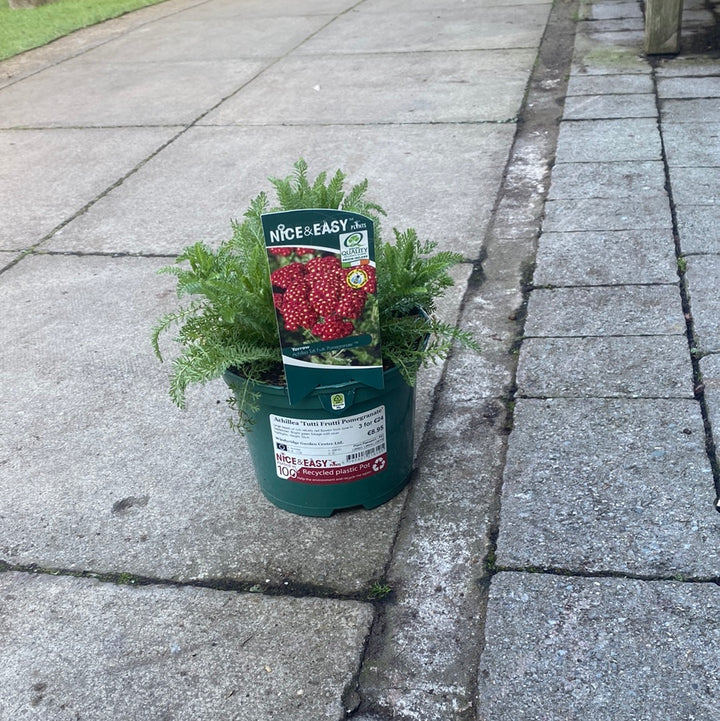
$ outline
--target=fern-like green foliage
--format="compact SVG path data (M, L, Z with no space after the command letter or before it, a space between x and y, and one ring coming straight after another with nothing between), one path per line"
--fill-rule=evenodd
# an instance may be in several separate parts
M448 272L450 268L463 260L462 255L447 251L433 252L437 244L429 241L421 242L415 230L411 228L403 232L394 229L395 244L381 243L376 246L376 257L381 333L385 360L398 367L409 384L414 385L418 369L422 366L446 358L455 342L479 351L478 346L470 334L433 317L436 301L454 282Z
M170 385L171 398L183 408L188 386L221 377L229 367L251 381L282 378L282 363L261 218L264 213L307 208L334 208L360 213L373 219L375 232L377 290L383 355L386 365L396 365L409 384L414 385L419 366L445 358L455 341L474 349L478 346L468 333L434 319L435 301L453 282L447 271L463 259L458 253L434 252L435 244L418 240L415 230L395 231L394 243L382 242L379 217L386 214L380 206L366 199L367 180L344 192L345 174L338 170L329 181L323 172L311 184L304 159L294 164L294 173L285 179L270 178L279 204L271 207L265 192L253 199L241 222L232 222L233 235L214 250L201 242L186 247L174 264L159 271L176 277L179 310L164 315L153 329L152 344L157 357L163 361L159 338L173 327L177 329L175 340L182 350L174 362ZM231 400L243 420L254 401L247 387L237 390Z

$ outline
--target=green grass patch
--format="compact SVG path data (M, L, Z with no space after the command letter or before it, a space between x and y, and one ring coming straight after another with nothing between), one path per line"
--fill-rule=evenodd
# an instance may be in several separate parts
M6 59L24 51L38 47L81 28L89 26L143 7L155 4L164 0L59 0L35 8L19 9L11 9L7 0L0 0L0 60Z

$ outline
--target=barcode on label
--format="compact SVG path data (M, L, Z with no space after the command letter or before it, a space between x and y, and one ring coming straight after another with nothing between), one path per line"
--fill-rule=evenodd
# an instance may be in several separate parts
M385 452L386 448L384 442L372 448L366 449L363 452L350 454L346 455L345 460L347 462L365 460Z

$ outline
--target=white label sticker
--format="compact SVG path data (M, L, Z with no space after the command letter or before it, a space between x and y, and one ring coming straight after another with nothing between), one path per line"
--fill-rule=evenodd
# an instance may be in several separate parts
M367 412L351 416L315 420L291 418L270 414L270 420L277 475L281 478L308 483L336 483L358 480L381 472L387 465L385 406L380 406Z

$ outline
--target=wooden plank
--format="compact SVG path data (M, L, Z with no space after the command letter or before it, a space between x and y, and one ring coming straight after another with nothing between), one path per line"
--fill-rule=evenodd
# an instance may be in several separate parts
M674 54L679 53L683 0L646 0L645 17L645 38L644 49L647 54Z

